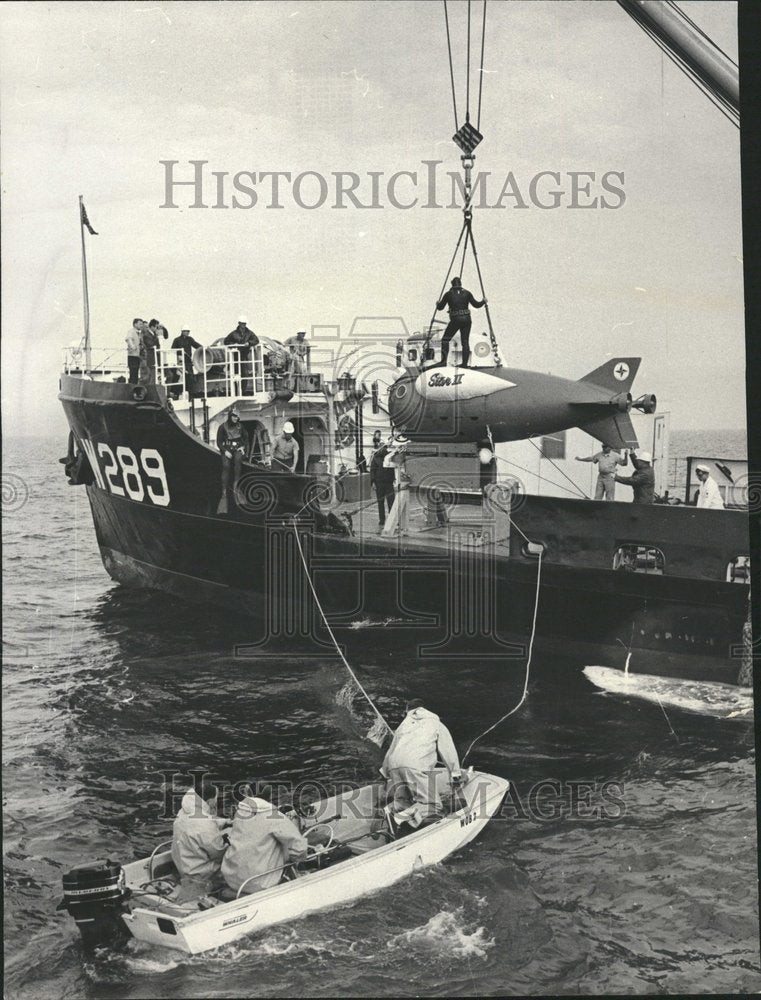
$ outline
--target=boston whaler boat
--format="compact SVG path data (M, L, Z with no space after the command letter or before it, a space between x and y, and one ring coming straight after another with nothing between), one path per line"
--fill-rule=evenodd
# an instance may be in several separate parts
M122 866L109 860L97 861L75 868L64 877L64 898L58 909L67 909L78 925L86 947L118 943L127 933L138 940L195 954L224 945L243 936L312 912L347 903L390 885L427 866L437 864L474 839L498 809L510 785L507 779L467 769L460 784L450 786L448 769L438 768L435 773L438 789L448 814L414 830L385 808L384 784L375 783L317 800L299 821L307 840L311 831L331 831L323 852L311 847L306 861L283 866L284 880L274 887L249 894L240 894L228 903L212 894L184 903L172 902L171 895L179 880L171 856L171 842L160 843L150 856Z

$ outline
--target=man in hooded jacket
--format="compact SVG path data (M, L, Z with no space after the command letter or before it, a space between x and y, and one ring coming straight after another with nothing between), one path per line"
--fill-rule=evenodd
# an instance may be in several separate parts
M283 874L283 866L290 862L306 859L308 841L301 833L295 823L265 799L249 795L241 799L229 835L229 847L222 862L221 873L229 889L236 893L243 886L243 894L250 894L279 884Z
M184 794L180 809L174 821L172 845L172 859L181 879L179 890L172 899L177 902L188 901L219 887L222 883L220 865L227 846L223 834L227 821L216 816L216 803L217 790L213 784L205 781L198 786L198 792L192 787Z
M389 796L393 795L395 809L403 808L411 803L417 806L422 819L440 814L443 810L433 771L439 756L455 780L460 778L460 766L457 751L449 731L437 715L424 708L420 698L407 701L405 717L395 733L381 768L381 773L386 777Z
M226 420L220 426L217 433L217 446L221 453L222 459L222 470L221 477L222 493L217 513L227 513L227 502L230 489L234 490L241 475L243 459L248 455L250 444L248 432L241 422L238 409L234 405L228 413Z

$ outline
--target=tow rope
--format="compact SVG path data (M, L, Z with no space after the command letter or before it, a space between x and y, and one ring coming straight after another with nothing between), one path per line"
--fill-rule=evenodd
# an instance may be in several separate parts
M543 549L539 549L538 556L534 611L523 687L521 696L516 705L485 730L473 739L462 758L463 765L476 743L493 731L522 706L527 698L538 613L541 578ZM516 529L526 542L531 545L531 541L514 521L508 509L496 504L508 517L512 526Z
M365 737L380 746L387 735L391 734L392 730L353 670L343 653L332 630L316 591L302 547L297 523L294 519L293 527L297 546L308 584L325 626L339 656L355 685L367 701L375 717L375 721ZM339 699L344 690L339 693ZM342 702L346 705L346 699Z

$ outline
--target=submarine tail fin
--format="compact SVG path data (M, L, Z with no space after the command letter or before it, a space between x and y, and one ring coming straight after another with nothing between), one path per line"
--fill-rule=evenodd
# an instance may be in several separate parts
M616 450L620 450L624 448L636 450L639 446L638 440L629 416L625 413L613 413L596 420L590 421L580 425L581 429L603 443L609 445Z
M641 363L641 358L614 358L585 375L577 381L589 382L603 388L618 392L625 392L629 391L635 378Z

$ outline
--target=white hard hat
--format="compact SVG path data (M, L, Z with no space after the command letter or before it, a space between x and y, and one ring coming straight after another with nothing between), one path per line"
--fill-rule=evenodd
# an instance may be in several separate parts
M237 319L238 324L242 323L247 324L247 317L245 316L239 316L238 321Z
M283 426L283 433L289 433L294 434L295 430L293 423L290 421L286 421Z
M696 465L696 471L702 471L707 473L710 474L710 468L706 465L701 463L701 464Z
M189 332L191 327L187 324L183 324L181 327L181 332Z
M649 463L652 461L652 456L650 452L644 451L638 454L637 457L640 461L643 461Z

